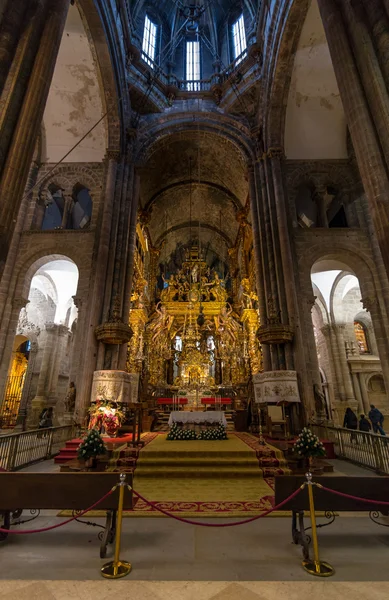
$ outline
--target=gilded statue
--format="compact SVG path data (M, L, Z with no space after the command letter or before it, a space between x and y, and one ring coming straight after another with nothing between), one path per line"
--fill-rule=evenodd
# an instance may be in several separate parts
M138 277L134 285L133 292L131 296L132 308L143 308L145 303L145 290L148 283L146 279L142 277Z
M159 303L156 307L156 313L151 321L150 326L151 333L152 335L151 340L154 344L160 337L164 336L168 336L171 327L174 320L174 317L168 314L165 307Z
M178 287L177 282L175 277L172 273L167 281L162 274L163 283L167 283L167 287L164 288L161 293L161 300L164 302L168 302L173 301L178 291Z
M228 339L235 344L237 340L240 328L240 327L233 315L233 311L230 305L227 305L230 307L223 307L220 312L218 316L214 317L216 330L217 334Z
M212 285L210 289L210 292L216 301L222 302L226 302L227 298L227 292L224 286L224 279L223 281L215 271L213 282L212 280Z
M251 290L250 282L248 278L244 278L241 282L242 301L242 305L244 309L250 309L257 308L258 298L257 294Z

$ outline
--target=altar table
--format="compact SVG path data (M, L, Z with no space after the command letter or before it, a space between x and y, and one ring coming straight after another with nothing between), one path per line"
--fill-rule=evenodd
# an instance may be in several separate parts
M221 423L225 426L228 425L223 411L201 412L195 412L171 411L168 423L170 427L176 422L187 424L197 424L212 423L217 424Z

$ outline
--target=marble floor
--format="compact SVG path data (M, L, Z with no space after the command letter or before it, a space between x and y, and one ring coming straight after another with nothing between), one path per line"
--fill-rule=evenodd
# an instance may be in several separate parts
M129 598L139 600L291 600L304 598L334 600L345 599L360 600L368 598L375 600L387 599L389 592L389 530L374 525L366 516L339 516L334 525L319 531L321 557L331 563L336 570L335 576L327 580L315 580L301 568L301 551L291 542L289 517L267 518L237 528L211 529L182 524L166 518L124 519L121 557L134 565L131 574L123 580L107 581L101 578L99 570L104 561L99 558L99 545L97 528L75 523L50 532L28 536L13 536L0 545L0 600L64 600L68 598L102 600L114 596L115 600ZM55 511L45 511L33 524L34 528L58 522ZM337 470L345 474L369 474L354 466L336 461ZM53 463L39 463L27 470L51 470ZM227 520L216 519L217 524ZM23 525L28 529L32 524Z

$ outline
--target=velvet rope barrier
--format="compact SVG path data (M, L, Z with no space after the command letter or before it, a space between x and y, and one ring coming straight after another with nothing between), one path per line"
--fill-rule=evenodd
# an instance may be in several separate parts
M353 500L371 504L385 506L389 506L389 501L381 501L370 499L363 498L355 496L345 493L334 490L333 490L322 485L317 483L313 485L315 485L320 489L321 489L329 493Z
M52 530L58 528L67 524L81 517L91 510L92 510L102 502L110 495L112 494L115 489L115 487L108 492L101 498L91 506L75 516L57 524L43 528L34 530L17 530L6 529L0 528L0 533L3 533L17 535L22 535L29 534L40 533Z
M304 488L306 484L304 484L296 490L291 495L276 506L260 514L242 521L230 523L205 523L192 520L177 516L157 506L155 502L149 501L133 489L132 492L140 499L153 508L165 515L183 523L199 526L206 527L221 528L226 527L230 527L247 524L267 516L273 512L278 510L291 500L295 498Z

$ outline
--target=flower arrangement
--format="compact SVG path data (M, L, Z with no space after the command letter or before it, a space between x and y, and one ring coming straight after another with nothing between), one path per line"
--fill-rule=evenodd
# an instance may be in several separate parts
M170 441L185 440L224 440L228 439L225 426L221 424L219 426L209 429L204 430L197 434L194 430L190 429L185 429L174 422L168 434L166 439Z
M94 429L89 431L87 435L78 448L78 458L86 460L106 453L106 448L102 439L98 431Z
M116 408L116 403L105 399L96 400L96 403L89 408L90 417L89 428L90 430L97 429L100 433L104 431L111 437L115 437L124 418L123 412Z
M312 433L309 429L305 427L300 434L297 439L294 445L293 449L296 453L302 457L306 458L323 457L326 455L325 449L322 443L316 435Z
M201 431L198 437L198 439L205 440L224 440L228 439L225 426L221 424L220 424L216 427L212 428Z

